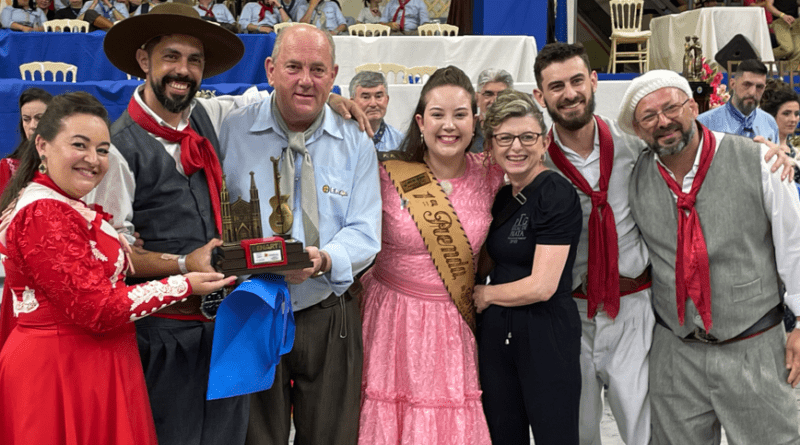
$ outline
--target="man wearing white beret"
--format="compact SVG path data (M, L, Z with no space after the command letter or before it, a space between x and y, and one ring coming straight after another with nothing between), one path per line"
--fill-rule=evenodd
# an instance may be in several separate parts
M786 285L785 303L797 314L800 309L800 204L794 186L772 171L764 158L768 148L743 137L711 131L696 121L698 110L687 81L673 71L655 70L634 79L623 98L618 122L622 130L640 137L648 146L633 170L630 186L630 208L649 250L653 275L652 293L656 322L650 359L650 389L654 444L719 444L722 425L730 443L755 444L799 444L797 407L792 389L800 380L800 334L796 330L786 335L782 323L783 299L778 290L779 277Z

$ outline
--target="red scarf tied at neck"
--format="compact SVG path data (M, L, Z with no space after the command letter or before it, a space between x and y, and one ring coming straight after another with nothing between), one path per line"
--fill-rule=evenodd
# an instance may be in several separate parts
M269 11L271 15L274 12L272 4L268 4L263 2L259 2L260 6L261 4L261 9L259 13L259 17L258 21L260 22L264 19L265 15L265 11Z
M677 237L675 271L676 302L679 321L683 326L685 315L685 308L687 296L693 301L703 321L704 327L707 333L712 327L710 273L707 248L698 214L695 207L696 197L708 171L715 152L716 142L713 133L703 126L698 124L704 134L698 170L689 193L683 193L682 189L661 164L657 164L660 173L670 190L677 195Z
M190 176L202 169L205 173L209 189L209 193L218 234L222 233L220 197L220 191L222 183L222 171L220 162L214 149L210 142L188 126L182 131L175 130L158 124L154 118L142 109L135 98L131 98L127 111L133 120L148 132L171 142L180 143L181 152L180 159L185 175Z
M599 191L594 191L573 164L568 161L555 142L552 128L549 133L551 141L548 151L554 163L575 186L587 196L591 198L592 206L588 224L589 243L587 281L588 318L593 319L600 302L610 318L614 319L619 311L620 290L618 261L619 253L617 230L613 210L607 201L608 186L614 160L614 144L608 125L596 115L595 118L600 146L600 168Z
M212 10L213 9L213 5L207 8L203 6L204 5L198 3L198 7L204 11L205 11L205 17L208 17L215 18L215 16Z
M392 21L397 23L397 17L401 10L403 12L399 23L399 27L400 31L404 31L405 18L406 8L405 10L406 5L412 0L398 0L399 6L394 15Z

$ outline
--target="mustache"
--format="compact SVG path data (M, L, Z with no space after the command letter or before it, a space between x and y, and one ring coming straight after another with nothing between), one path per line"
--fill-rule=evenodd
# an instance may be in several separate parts
M187 76L171 75L167 75L162 78L162 86L165 87L170 82L180 82L189 83L189 90L195 89L198 83L191 78Z
M665 127L657 129L653 134L653 137L656 139L675 131L682 131L681 125L677 123L671 123Z
M581 102L584 101L584 97L578 96L572 99L566 99L562 101L557 104L557 107L567 107Z

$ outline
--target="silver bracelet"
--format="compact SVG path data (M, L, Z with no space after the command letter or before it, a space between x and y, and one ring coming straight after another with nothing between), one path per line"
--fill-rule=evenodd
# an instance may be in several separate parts
M177 260L180 271L183 275L184 274L190 273L186 265L186 260L187 256L185 255L180 255Z

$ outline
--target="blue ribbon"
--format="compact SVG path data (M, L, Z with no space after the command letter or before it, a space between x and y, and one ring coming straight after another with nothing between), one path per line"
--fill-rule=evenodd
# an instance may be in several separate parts
M242 283L224 299L217 312L206 399L210 400L247 394L269 389L274 381L275 369L281 357L292 349L295 332L295 324L287 285L281 276L266 274L253 277Z

